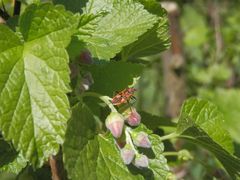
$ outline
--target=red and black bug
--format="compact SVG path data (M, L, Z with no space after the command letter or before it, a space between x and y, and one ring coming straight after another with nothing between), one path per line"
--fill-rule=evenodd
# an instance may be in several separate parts
M137 90L134 88L127 88L117 93L112 99L112 104L115 105L120 106L118 105L124 104L128 102L129 102L130 99L135 98L134 96L134 92Z

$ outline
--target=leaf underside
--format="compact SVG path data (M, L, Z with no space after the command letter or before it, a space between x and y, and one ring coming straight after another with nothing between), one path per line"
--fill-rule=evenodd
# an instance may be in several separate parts
M188 139L193 142L203 146L205 148L212 152L218 159L222 164L232 178L235 179L240 176L240 159L233 155L233 146L232 141L228 132L224 128L223 130L223 125L224 121L223 116L216 106L208 101L195 98L191 98L184 103L181 113L177 128L182 137Z
M200 95L203 97L208 99L215 104L216 104L223 114L226 121L224 123L231 136L236 142L240 143L240 123L239 119L240 115L240 95L239 97L240 90L238 89L217 89L213 92L206 91L200 91Z

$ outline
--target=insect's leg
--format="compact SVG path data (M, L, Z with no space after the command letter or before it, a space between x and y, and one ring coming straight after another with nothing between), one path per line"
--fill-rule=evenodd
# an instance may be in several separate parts
M131 96L131 98L130 98L133 102L131 103L135 103L137 99L136 98L135 96Z
M133 112L133 110L131 104L129 100L127 100L128 105L130 108L131 112Z
M131 99L136 101L137 98L135 96L131 96Z

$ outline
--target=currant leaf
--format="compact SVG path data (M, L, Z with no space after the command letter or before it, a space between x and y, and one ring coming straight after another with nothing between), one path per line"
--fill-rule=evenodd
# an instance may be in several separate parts
M151 14L144 9L143 5L137 2L126 0L118 1L112 0L108 1L96 0L92 0L87 3L85 11L86 14L97 14L102 13L101 17L97 18L90 23L97 25L93 29L89 29L90 33L90 36L81 36L81 32L78 33L79 40L85 41L87 47L90 51L95 58L104 59L108 60L113 57L122 50L123 47L137 40L139 36L140 36L153 26L157 21L157 16Z
M225 168L229 174L234 180L236 177L240 177L240 159L233 155L233 146L232 141L228 132L223 128L224 120L223 116L216 106L208 101L200 99L195 98L191 98L185 102L182 108L180 118L178 124L177 130L180 136L200 145L201 145L210 151L215 155Z
M15 148L28 160L35 166L41 166L49 156L58 152L59 144L63 143L67 121L70 116L70 111L69 104L66 93L70 91L69 87L70 77L69 79L68 56L65 49L70 41L71 36L77 27L78 17L64 10L63 6L54 6L50 4L46 4L36 5L34 4L26 8L19 21L19 32L14 32L4 25L0 25L0 121L0 128L5 139L12 141Z

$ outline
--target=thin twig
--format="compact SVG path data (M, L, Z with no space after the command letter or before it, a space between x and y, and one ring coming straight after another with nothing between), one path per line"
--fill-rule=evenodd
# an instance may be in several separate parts
M178 152L163 152L163 155L166 156L178 156Z
M14 0L14 11L13 15L19 15L20 14L21 6L21 2L17 0Z
M52 180L61 180L58 170L57 161L55 157L54 156L50 156L49 158L49 162L51 169L52 176Z
M179 137L179 136L180 135L175 132L172 133L161 137L160 136L161 141L172 139Z

